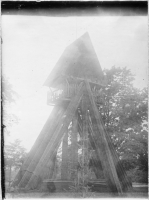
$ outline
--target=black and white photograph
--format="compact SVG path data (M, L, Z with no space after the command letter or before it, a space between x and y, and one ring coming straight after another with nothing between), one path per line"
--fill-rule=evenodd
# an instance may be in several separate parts
M1 80L2 118L2 188L3 198L9 199L54 198L148 198L148 25L147 2L143 1L125 4L97 2L84 4L64 2L53 4L38 2L34 4L28 4L17 1L8 3L3 0L2 5L1 27L2 37L2 76Z

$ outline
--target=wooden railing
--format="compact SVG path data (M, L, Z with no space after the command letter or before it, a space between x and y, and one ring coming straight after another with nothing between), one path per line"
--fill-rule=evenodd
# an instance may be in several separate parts
M75 96L77 92L76 89L72 88L69 88L69 89L65 91L61 90L49 91L47 95L47 104L50 105L54 105L61 101L69 101ZM96 104L101 104L103 103L103 99L101 94L99 92L95 91L93 91L93 94Z

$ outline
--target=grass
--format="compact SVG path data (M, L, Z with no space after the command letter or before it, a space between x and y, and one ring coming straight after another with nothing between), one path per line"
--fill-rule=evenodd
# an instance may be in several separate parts
M74 191L56 192L52 193L48 192L43 192L36 190L31 190L33 191L24 192L20 192L16 191L12 192L7 192L5 196L6 199L15 198L15 199L18 198L18 199L23 198L114 198L118 196L114 196L112 193L108 192L93 192L87 191L89 192L84 192L84 194L83 196L83 192L79 191L79 192ZM134 184L133 186L133 190L130 192L125 193L123 197L130 198L146 198L147 200L148 194L148 189L147 185Z

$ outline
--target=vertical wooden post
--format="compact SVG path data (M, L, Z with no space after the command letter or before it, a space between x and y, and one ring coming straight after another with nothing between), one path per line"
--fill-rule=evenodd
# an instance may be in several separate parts
M62 157L61 172L61 179L63 180L67 180L68 178L68 130L67 130L64 136L62 144Z
M44 167L43 178L48 179L52 179L53 177L55 165L56 165L57 151L55 151L55 154L54 152L51 158L49 158L49 162L48 162L46 167Z
M101 157L100 159L98 153L96 149L96 145L93 136L92 138L93 132L93 130L91 126L91 124L89 121L89 134L90 132L89 137L89 143L92 148L94 151L93 155L92 153L92 159L91 157L92 162L96 165L95 166L93 169L95 174L97 178L97 179L101 179L101 169L103 169L103 167L101 161ZM101 164L99 167L100 162Z
M77 114L76 114L73 119L72 122L72 127L71 142L71 180L75 180L76 176L77 178L77 173L78 157L78 150L77 139L78 129Z
M49 179L52 179L53 177L54 170L56 163L56 156L55 154L52 160L52 164L50 168Z
M83 127L82 125L83 130L82 137L82 145L83 143L82 152L82 165L83 169L82 173L83 187L87 186L88 178L88 107L87 102L88 104L86 93L86 92L85 90L82 100L82 123ZM84 196L84 188L83 190L83 198Z

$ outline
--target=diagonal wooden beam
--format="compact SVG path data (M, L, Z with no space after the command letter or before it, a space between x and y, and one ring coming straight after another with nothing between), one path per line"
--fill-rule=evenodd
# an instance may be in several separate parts
M62 121L57 127L54 134L44 152L44 153L35 169L26 187L27 188L36 188L37 182L35 176L38 177L40 174L42 177L42 172L48 161L49 155L52 156L56 147L57 147L65 132L68 128L69 125L73 118L78 107L80 103L80 101L83 95L84 85L83 83L82 85L78 91L78 92L74 98L71 101L68 106L66 111L64 115L65 116L62 120Z
M54 126L56 120L61 116L64 111L64 108L60 106L55 106L52 111L44 126L41 131L34 144L29 153L27 158L21 168L18 174L17 174L13 183L12 186L14 186L18 185L25 173L29 166L34 160L38 161L38 157L42 155L43 152L42 147L42 143L45 141L49 142L48 141L53 133L54 132L52 132L48 130L52 130L53 124Z
M49 125L47 122L46 124L43 129L42 129L45 135L41 141L41 142L42 143L37 146L36 144L36 151L32 151L36 154L34 154L32 159L28 167L24 170L25 172L21 180L18 185L18 187L25 187L25 186L29 180L34 170L43 154L46 147L54 134L54 132L58 124L61 123L63 117L65 112L63 107L59 107L57 107L53 113L55 115L53 116L52 117L51 123L48 119ZM59 114L58 116L56 112L56 110ZM59 108L59 112L58 109L58 108Z
M98 132L94 133L94 137L97 144L97 150L103 162L104 168L104 172L106 176L107 180L108 178L108 183L110 187L113 192L117 192L119 194L123 194L120 182L118 178L114 164L111 153L109 149L109 148L105 134L105 133L102 123L101 125L101 121L100 116L93 97L89 83L85 80L85 83L89 99L91 104L91 108L90 109L92 110L95 117L97 126Z
M122 180L122 183L121 181L122 186L124 189L124 190L128 189L126 190L131 190L132 188L132 184L130 180L129 180L125 171L122 165L119 161L118 155L117 154L114 148L111 138L107 132L101 119L101 123L103 124L103 129L104 127L105 132L109 147L111 151L114 162L116 169L117 170L118 170Z
M120 180L121 185L124 190L131 190L132 188L132 184L130 180L129 180L125 171L123 167L119 161L119 159L116 151L113 145L111 138L107 132L103 122L101 118L101 123L105 132L105 134L108 144L110 151L111 152L114 163L118 177ZM92 115L92 119L95 121L96 121L95 117L93 116L95 115Z

